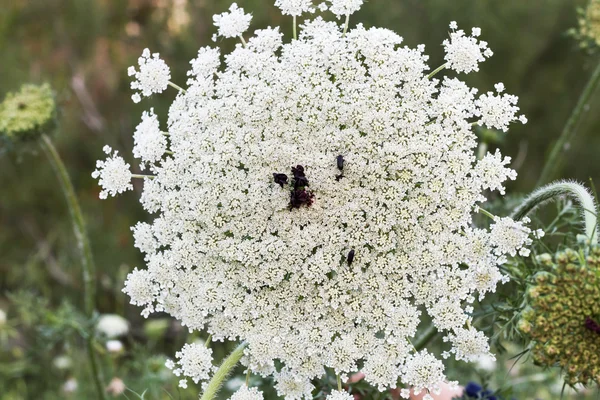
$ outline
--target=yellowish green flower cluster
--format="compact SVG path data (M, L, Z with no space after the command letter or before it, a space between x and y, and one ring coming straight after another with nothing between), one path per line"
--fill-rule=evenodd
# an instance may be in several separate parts
M543 254L537 258L544 270L533 275L531 284L527 290L527 306L522 312L518 327L521 332L532 339L531 352L535 363L548 367L560 366L565 374L565 380L570 385L590 383L594 381L600 384L600 247L591 248L587 257L580 251L568 249L555 255Z
M600 0L589 0L587 7L579 10L578 25L578 29L571 32L580 42L581 47L586 48L600 47Z
M11 141L25 141L35 139L43 133L47 133L54 128L56 120L56 105L53 93L48 84L38 85L27 84L22 86L18 92L8 94L0 104L0 135Z

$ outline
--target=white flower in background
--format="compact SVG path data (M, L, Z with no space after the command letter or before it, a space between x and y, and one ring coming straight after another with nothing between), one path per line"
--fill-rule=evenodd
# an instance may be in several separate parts
M453 21L450 25L451 32L450 39L444 40L443 45L446 53L445 58L447 62L447 67L461 73L469 73L473 71L479 71L479 63L492 56L493 52L489 49L486 42L477 40L481 33L480 28L473 28L471 36L465 36L464 30L457 30L457 24Z
M475 362L476 368L482 371L488 372L492 372L495 371L497 364L495 356L494 356L490 354L485 355L485 354L476 358Z
M65 381L62 387L63 392L67 394L70 394L75 393L78 387L78 383L76 379L72 377Z
M138 58L139 71L133 66L129 67L128 72L128 76L134 76L136 80L131 83L131 88L140 91L132 96L133 102L138 103L141 99L140 94L146 98L154 93L162 93L167 87L171 77L169 68L163 60L159 58L159 53L155 53L151 55L150 50L146 48L143 51L142 56Z
M114 397L120 396L122 394L128 389L123 381L123 380L117 377L113 377L106 388L107 393L111 394Z
M314 9L312 0L275 0L275 6L279 8L283 15L299 16L307 12L314 12Z
M6 324L7 320L7 316L5 311L1 309L0 310L0 327L1 327Z
M100 334L108 338L114 338L126 335L129 331L129 322L121 316L114 314L102 314L98 319L96 327L96 331Z
M363 3L363 0L330 0L331 4L329 10L338 17L351 15L360 9Z
M134 140L133 155L137 158L141 159L143 162L152 163L159 161L165 153L167 145L167 141L165 136L159 127L159 123L156 115L153 109L150 109L150 112L144 112L142 116L142 122L137 126L133 136Z
M231 396L229 400L264 400L263 393L256 388L249 388L244 384Z
M103 189L100 193L99 197L102 199L106 199L109 195L114 196L125 191L134 189L131 183L132 175L130 171L130 165L126 163L123 158L118 155L118 151L113 152L112 148L108 146L104 146L103 150L110 157L103 161L99 160L96 163L96 170L92 173L92 177L99 180L99 184Z
M333 390L330 394L326 396L326 400L354 400L354 396L353 396L349 393L347 391L343 391Z
M58 356L53 359L53 363L54 367L60 370L64 370L69 369L72 365L72 359L68 356L63 354Z
M497 219L491 230L472 228L472 217L487 190L503 190L503 182L516 176L499 152L476 162L474 122L503 127L516 120L515 99L506 97L504 85L496 84L497 95L476 98L478 90L455 78L430 79L424 46L401 47L402 38L388 29L357 27L344 34L341 25L317 17L302 24L297 40L283 42L279 27L262 29L222 59L217 48L203 47L191 64L186 91L179 93L170 108L166 130L168 144L145 157L139 147L135 154L150 160L153 179L146 179L140 202L155 220L134 226L135 246L144 252L147 269L136 269L128 276L124 290L146 317L153 312L167 312L193 331L206 329L217 340L242 340L248 343L242 362L252 373L274 377L278 393L288 399L312 398L312 379L322 376L327 366L343 376L363 365L365 380L383 390L402 382L433 393L444 378L442 362L426 350L416 353L411 344L427 311L439 331L452 336L450 352L462 359L473 359L471 347L483 348L484 337L478 334L469 342L460 329L472 322L473 302L506 280L499 268L508 254L525 253L531 231L510 219ZM477 41L481 31L474 28L472 38L455 31L445 44L450 69L472 72L489 52L485 43ZM210 350L201 345L186 345L169 364L177 375L207 380L212 369ZM234 5L229 12L214 17L220 37L237 37L247 30L251 16ZM332 12L339 16L356 12L363 1L331 1ZM159 124L152 111L142 118L150 127L138 130L157 132ZM504 99L501 110L488 107L490 97ZM296 2L281 0L276 4L290 12ZM171 155L158 157L163 149Z
M165 364L167 368L172 369L175 376L183 376L191 378L196 384L201 380L207 380L212 372L214 372L215 368L212 363L212 350L203 344L197 343L191 344L185 344L181 351L176 352L177 362L170 360ZM182 379L179 383L179 387L187 388L187 379Z
M108 352L113 353L120 353L123 349L124 347L122 342L118 340L108 340L105 345Z
M230 7L228 12L213 16L213 23L218 29L217 37L221 36L225 38L229 38L240 37L244 32L248 30L252 16L249 14L244 13L244 9L238 7L236 3L233 3Z

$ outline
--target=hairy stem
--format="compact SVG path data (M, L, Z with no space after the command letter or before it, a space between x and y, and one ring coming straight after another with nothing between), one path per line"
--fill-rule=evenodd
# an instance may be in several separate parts
M248 343L243 342L224 360L217 371L210 380L206 389L200 398L200 400L213 400L222 386L225 380L230 374L241 358Z
M600 81L600 62L593 72L577 103L565 125L559 138L554 145L546 162L536 186L540 186L550 181L554 176L559 164L559 157L565 148L575 136L578 126L584 111L587 111L587 106L590 99Z
M95 269L89 238L87 234L84 218L73 186L69 176L67 170L51 140L46 134L42 134L40 143L50 162L57 176L63 193L66 199L80 256L84 287L84 307L87 317L91 319L94 315L95 309L95 287L94 283ZM100 368L95 354L94 345L94 336L93 333L86 338L89 360L94 382L99 399L104 399L104 386Z
M417 352L421 350L426 347L427 344L438 334L438 330L437 329L434 325L430 325L427 329L418 339L414 344L413 346Z
M512 213L512 218L519 221L542 205L549 201L561 196L569 196L575 199L579 204L584 222L585 229L585 233L591 243L598 244L597 223L597 206L593 197L583 185L575 182L570 182L562 181L547 185L536 190L526 198L518 208Z

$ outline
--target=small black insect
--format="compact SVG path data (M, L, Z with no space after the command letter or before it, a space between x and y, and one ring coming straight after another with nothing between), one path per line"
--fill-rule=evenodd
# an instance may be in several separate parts
M354 259L355 254L355 250L353 249L351 250L350 250L347 256L347 261L349 266L351 265Z
M287 184L288 182L288 177L286 174L280 173L273 173L274 181L274 182L278 184L283 188L284 184Z
M345 161L343 156L342 155L338 155L336 159L337 161L337 168L341 171L343 170L344 164Z

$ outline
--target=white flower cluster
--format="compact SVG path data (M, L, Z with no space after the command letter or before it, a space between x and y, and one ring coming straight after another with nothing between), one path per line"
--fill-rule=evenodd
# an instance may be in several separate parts
M262 393L256 388L249 388L244 384L231 396L229 400L263 400L264 398Z
M142 116L142 122L137 126L133 136L134 142L133 153L134 157L141 159L143 163L154 163L160 160L165 153L167 146L167 139L159 127L159 123L156 115L152 108L149 112L144 112ZM140 169L144 169L144 165L142 165Z
M249 343L242 363L254 373L274 377L278 393L288 399L312 398L312 379L322 375L326 366L343 375L356 371L360 362L366 380L382 389L395 386L398 380L419 390L435 391L445 378L443 363L425 349L417 352L411 343L420 324L422 310L430 314L437 330L445 332L450 350L458 359L471 360L490 351L481 334L469 329L475 296L491 291L504 279L498 268L509 254L525 251L530 231L508 219L497 220L491 231L472 227L472 216L486 189L503 190L503 182L516 176L498 152L477 162L474 152L477 144L472 125L479 122L499 129L516 120L513 100L497 108L487 106L490 96L476 99L477 91L456 78L430 79L424 47L401 47L402 38L388 29L357 27L343 34L343 26L317 17L303 24L298 40L283 43L279 29L266 28L225 56L222 68L218 49L202 48L191 64L186 91L178 94L169 111L166 141L158 140L158 122L150 111L136 131L136 152L148 165L155 178L145 180L141 203L156 219L134 226L135 245L144 253L148 269L132 271L124 289L134 304L145 306L143 314L166 311L192 330L207 329L215 340L243 340ZM487 46L456 31L445 45L451 68L467 72L475 70ZM202 346L186 345L179 354L180 374L204 380L210 371L209 354ZM221 36L234 37L247 30L250 18L235 6L215 19ZM354 12L360 1L331 1L335 12ZM304 11L305 3L280 0L278 4L288 13Z
M185 344L181 350L175 354L179 361L167 360L166 367L173 370L173 373L177 376L183 376L191 378L195 384L202 380L207 380L216 369L212 363L212 349L200 343L192 343L190 344ZM183 388L187 388L187 379L180 379L179 386Z
M102 199L106 199L109 195L114 196L125 191L134 189L131 183L132 175L130 171L130 165L126 163L122 157L118 155L118 151L113 151L111 147L107 145L102 149L106 154L111 156L107 159L103 161L99 159L96 163L96 169L92 174L93 179L99 179L99 184L103 189L100 193L99 197Z
M326 396L326 400L354 400L354 396L353 396L349 393L347 391L343 391L333 390L330 394Z
M466 36L464 30L457 30L458 27L455 21L450 23L451 34L450 32L450 39L444 40L443 45L446 53L445 58L447 62L447 67L461 73L469 73L473 71L479 71L479 63L492 56L493 52L488 47L487 42L477 40L481 33L480 28L473 28L471 36Z
M330 11L338 17L351 15L360 9L363 3L363 0L331 0L331 5L329 8Z
M495 245L494 252L498 255L509 254L516 257L517 251L520 256L526 257L530 255L530 251L529 247L532 243L531 236L539 238L544 236L544 230L538 230L534 232L524 224L530 223L530 219L526 217L521 221L517 222L508 217L502 218L496 217L493 224L491 226L490 239Z
M283 15L299 16L307 12L311 12L311 13L315 11L312 0L275 0L275 6L279 8Z
M488 339L483 332L475 330L474 328L466 329L459 328L444 338L444 341L451 341L454 345L450 352L442 355L448 357L450 353L454 353L457 360L463 360L469 362L477 361L483 357L489 357L495 361L495 357L489 353L489 346Z
M132 96L132 100L136 103L140 102L141 98L140 94L147 97L155 93L160 93L166 89L170 80L170 70L166 63L160 58L158 53L150 54L150 50L146 48L138 59L139 71L137 71L133 65L128 68L128 76L134 76L136 80L131 83L131 88L140 91Z
M218 34L212 37L215 41L217 37L221 36L225 38L232 38L241 36L249 27L252 17L250 14L246 14L243 8L239 8L235 2L230 7L228 12L213 16L213 21L215 26L218 27Z

